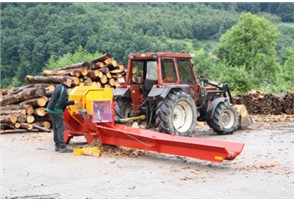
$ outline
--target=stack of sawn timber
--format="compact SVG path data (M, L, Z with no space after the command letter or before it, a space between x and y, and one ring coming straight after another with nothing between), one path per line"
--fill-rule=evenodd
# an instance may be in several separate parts
M115 88L120 85L117 80L125 76L126 71L124 65L120 63L118 64L108 53L89 61L71 65L53 70L46 70L43 72L43 76L33 76L27 75L25 80L29 85L17 88L13 88L8 90L0 90L0 94L2 98L0 102L0 134L13 133L43 131L49 132L51 127L51 121L49 116L45 109L46 106L54 90L56 85L61 83L63 76L70 76L73 81L72 87L79 86L98 86L104 88Z
M283 94L267 94L263 92L254 90L246 94L245 94L234 96L234 103L237 104L244 104L248 110L249 114L261 114L268 115L266 114L278 115L285 113L283 114L293 115L294 113L294 92Z

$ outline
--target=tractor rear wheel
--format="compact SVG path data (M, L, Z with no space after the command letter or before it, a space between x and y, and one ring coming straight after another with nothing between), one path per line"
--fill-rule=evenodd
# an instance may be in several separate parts
M214 112L213 117L211 120L207 121L208 125L218 134L231 134L237 130L238 122L238 115L234 107L227 102L221 102L216 108Z
M155 125L159 132L162 132L170 134L172 133L176 135L183 136L191 136L194 132L197 121L197 114L196 107L194 101L191 96L184 92L171 92L166 98L159 102L156 110L155 121Z
M117 100L116 98L116 103L114 111L115 111L115 115L121 118L125 118L133 116L133 108L132 103L130 99L122 98L118 98Z

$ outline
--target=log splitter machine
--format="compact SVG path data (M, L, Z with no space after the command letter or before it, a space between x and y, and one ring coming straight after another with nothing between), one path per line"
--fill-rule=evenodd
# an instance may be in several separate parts
M75 100L78 104L69 106L64 113L65 129L64 137L67 145L74 136L84 136L88 144L90 145L97 140L102 144L106 144L156 152L174 155L201 159L213 162L221 162L224 160L233 160L243 151L244 143L239 143L201 138L178 136L174 134L167 134L155 131L131 127L120 123L129 120L144 119L144 115L124 119L116 120L114 111L115 103L113 100L113 93L111 88L101 88L93 86L77 86L69 92L69 100Z

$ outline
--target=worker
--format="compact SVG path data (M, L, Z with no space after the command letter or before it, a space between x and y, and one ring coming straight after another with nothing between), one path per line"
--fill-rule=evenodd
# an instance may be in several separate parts
M66 76L62 79L62 84L57 85L50 99L50 100L46 109L50 115L52 123L53 129L54 139L53 137L55 144L55 152L66 153L74 151L70 148L66 146L64 139L64 118L63 114L65 109L68 105L71 105L76 104L76 101L68 101L68 93L67 91L70 86L71 88L72 80L70 77Z

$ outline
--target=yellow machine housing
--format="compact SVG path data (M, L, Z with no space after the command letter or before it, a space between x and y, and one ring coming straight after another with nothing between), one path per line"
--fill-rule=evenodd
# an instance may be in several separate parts
M101 102L105 101L112 102L113 97L111 88L100 88L96 86L78 86L76 87L70 91L69 96L69 100L75 100L78 104L69 106L69 113L72 114L78 114L80 110L86 110L87 114L93 115L93 105L94 101Z

